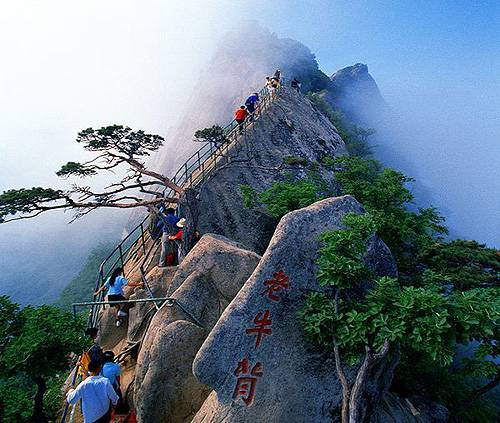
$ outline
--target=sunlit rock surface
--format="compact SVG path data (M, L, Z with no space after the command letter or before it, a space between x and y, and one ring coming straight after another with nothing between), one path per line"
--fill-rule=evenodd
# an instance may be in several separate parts
M288 88L265 113L248 133L243 147L232 154L231 160L215 172L212 177L199 188L199 200L188 205L196 210L189 210L190 222L202 233L218 233L243 244L249 249L261 254L265 251L277 223L262 207L245 208L239 185L246 184L260 192L269 187L276 181L284 178L285 172L297 176L304 176L313 168L327 180L333 180L333 172L323 166L323 160L327 157L336 157L347 153L344 143L329 120L316 110L309 100ZM282 161L287 155L307 160L308 166L288 166Z
M299 320L298 313L304 303L304 295L311 290L322 290L315 277L316 269L315 261L320 244L318 238L323 231L341 228L342 217L348 213L362 213L362 206L351 195L320 201L306 208L291 212L282 218L262 259L252 275L225 311L197 354L192 370L200 382L215 390L203 405L193 422L331 422L332 412L339 406L341 399L341 388L336 375L333 357L318 350L306 341ZM396 275L397 271L390 250L373 236L367 251L367 264L380 275ZM368 402L377 402L379 396L390 384L394 363L388 361L380 368L374 369L365 394ZM352 380L353 374L349 371L347 376Z
M225 308L238 292L255 268L260 258L257 254L243 249L236 243L222 237L208 234L203 237L180 265L170 287L171 297L179 301L183 309L177 305L170 307L164 305L154 317L142 344L136 366L134 405L140 422L184 422L196 412L210 392L210 388L199 382L192 373L192 362L199 348Z

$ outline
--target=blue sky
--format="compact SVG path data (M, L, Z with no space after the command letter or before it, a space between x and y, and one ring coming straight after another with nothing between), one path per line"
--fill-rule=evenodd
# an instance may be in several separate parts
M398 115L394 122L393 136L377 139L376 156L389 165L403 170L418 180L415 190L420 205L435 204L446 214L453 235L470 238L500 246L500 73L500 1L422 1L414 0L374 1L196 0L171 1L161 0L46 0L24 0L0 3L0 47L2 59L0 78L0 190L34 184L61 186L53 171L69 159L80 160L85 157L74 141L75 133L84 127L120 122L162 135L177 122L202 70L213 53L219 37L243 20L256 20L282 37L294 38L308 46L316 55L322 70L330 74L343 67L359 62L366 63L389 104ZM47 232L59 239L77 239L83 258L94 241L90 226L98 227L98 220L88 220L66 227L68 217L60 214L0 227L0 274L11 275L13 271L6 269L7 255L19 251L48 242ZM57 260L69 263L71 258L61 253ZM15 264L21 274L29 263Z
M417 0L377 1L338 1L312 1L269 1L246 2L240 14L257 19L280 35L298 39L310 47L317 56L323 69L329 73L360 60L369 64L371 71L382 86L393 74L411 72L417 77L434 72L442 76L451 75L464 69L474 70L478 76L499 74L495 71L500 63L500 1L422 1Z
M375 155L387 164L400 169L418 179L414 190L420 206L436 205L447 216L452 235L477 239L492 245L500 246L500 118L500 1L335 1L300 1L246 2L240 14L256 19L280 35L300 40L314 52L323 71L330 74L343 67L359 62L366 63L381 89L383 95L398 117L389 137L379 134Z

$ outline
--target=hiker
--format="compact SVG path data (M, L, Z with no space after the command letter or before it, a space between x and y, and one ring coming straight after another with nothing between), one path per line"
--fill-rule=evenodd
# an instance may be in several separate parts
M245 102L245 105L250 115L250 119L253 120L254 118L254 114L256 106L256 105L259 101L259 97L258 93L254 93L250 96L249 96Z
M239 128L239 132L240 134L243 132L245 119L248 115L249 114L244 105L243 105L238 109L236 110L235 115L235 119L238 124Z
M278 68L274 73L273 78L278 81L278 83L280 82L281 78L281 72Z
M97 342L98 329L94 327L90 327L85 330L85 335L91 338L93 343L91 347L86 351L82 355L76 366L79 366L79 373L84 381L87 378L89 370L88 371L88 366L91 361L102 363L103 361L103 350Z
M121 374L120 365L114 362L115 356L113 351L105 351L103 357L104 355L104 363L101 370L101 375L105 377L109 380L119 398L122 396L120 386L120 376Z
M175 234L177 230L176 224L179 222L179 217L175 215L175 209L171 208L167 208L167 209L160 207L159 219L158 224L162 229L163 232L161 240L161 251L159 263L159 267L171 266L175 264L175 244L169 241L168 237Z
M301 85L299 80L298 80L295 76L291 82L291 87L297 91L298 92L300 92L300 85Z
M272 96L275 88L274 84L270 77L266 77L266 87L270 96Z
M116 267L113 271L111 275L103 286L99 290L94 293L97 297L103 290L107 289L107 301L119 301L126 300L124 294L123 287L128 285L132 287L137 286L143 286L143 282L129 282L123 275L123 267ZM115 319L116 326L119 327L122 322L122 317L128 316L126 312L121 310L122 306L121 304L113 304L112 308Z
M100 362L90 361L89 366L90 376L80 383L76 388L72 387L69 390L66 397L67 402L71 404L76 404L80 399L82 400L81 407L84 418L84 423L109 423L111 419L111 404L116 405L118 397L111 384L107 378L100 376L101 366Z
M87 351L89 355L90 361L98 361L102 362L103 358L103 353L102 349L98 343L97 340L98 333L98 329L95 327L90 327L85 330L85 335L91 338L93 342L92 346Z
M176 234L175 235L171 235L169 236L169 240L176 243L178 246L178 262L180 263L184 257L182 246L183 232L186 221L186 219L182 217L176 225L178 229Z

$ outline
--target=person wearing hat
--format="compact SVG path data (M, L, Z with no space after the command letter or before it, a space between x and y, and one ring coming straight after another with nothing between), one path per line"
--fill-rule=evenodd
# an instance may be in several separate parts
M181 252L182 251L182 247L183 229L186 223L186 219L185 218L181 218L177 223L176 225L178 228L177 234L169 236L168 240L176 242L178 246L178 260L179 264L182 261L183 255Z

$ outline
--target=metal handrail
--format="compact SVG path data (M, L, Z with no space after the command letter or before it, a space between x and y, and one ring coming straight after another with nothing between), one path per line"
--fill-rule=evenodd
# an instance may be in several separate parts
M239 124L234 119L222 129L227 142L216 147L211 144L205 144L187 159L179 168L172 179L175 184L186 188L196 186L207 178L212 171L217 169L217 163L218 159L227 155L231 144L238 145L238 139L242 140L245 137L239 137L240 133ZM94 293L98 290L110 275L115 266L119 263L124 267L141 249L146 253L145 246L147 239L145 228L148 217L147 215L114 249L101 264L96 280ZM246 119L243 125L243 133L256 122L267 108L275 99L285 83L283 77L281 85L275 90L275 94L271 94L265 86L259 92L260 101L250 119ZM97 322L98 307L92 306L87 323L88 327L94 326ZM165 197L173 197L175 193L173 189L165 189L163 195ZM136 235L135 241L131 242L129 246L122 248L135 232ZM117 252L118 256L110 267L109 262ZM103 293L93 297L94 300L102 299ZM107 272L104 268L108 265ZM213 165L209 166L211 161Z
M226 157L230 150L242 143L245 137L241 135L240 125L234 119L222 129L227 142L215 147L210 143L201 147L181 165L171 180L177 185L186 188L195 186L204 181L212 171L217 169L217 161L219 157ZM144 226L150 216L146 216L137 226L133 228L100 265L94 292L99 289L119 262L123 268L142 248L144 256L140 267L141 278L147 286L147 280L144 268L152 250L156 252L159 246L157 241L146 251L146 241ZM76 315L76 306L91 306L89 317L87 321L87 328L97 326L100 306L138 302L153 302L156 308L159 308L157 302L165 303L169 306L177 305L181 310L199 326L204 327L178 300L171 298L154 298L150 292L150 298L119 301L102 301L105 294L101 293L97 296L93 294L93 302L73 303L73 311ZM259 92L260 101L250 119L244 121L242 131L244 136L248 128L253 128L254 123L259 119L262 114L276 98L278 94L283 88L286 79L281 78L281 85L275 89L275 94L271 94L265 86ZM61 421L64 423L69 409L69 403L66 402ZM120 254L106 272L105 267L116 253ZM173 189L163 191L163 197L172 197L175 193ZM124 248L124 246L134 233L140 231L134 241ZM204 167L207 162L213 162L213 166ZM196 164L191 173L187 170ZM79 369L76 368L73 384ZM193 181L193 175L197 170L197 174Z

